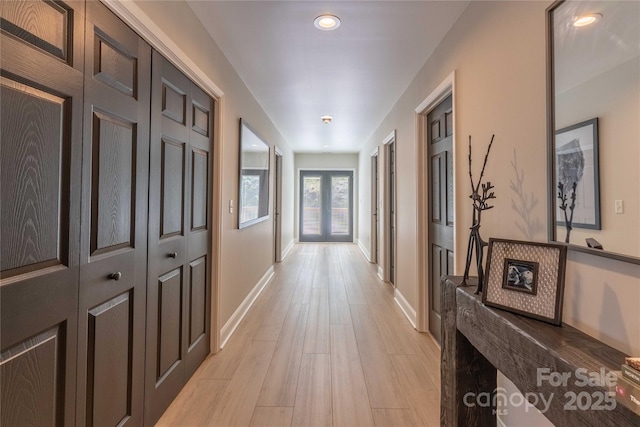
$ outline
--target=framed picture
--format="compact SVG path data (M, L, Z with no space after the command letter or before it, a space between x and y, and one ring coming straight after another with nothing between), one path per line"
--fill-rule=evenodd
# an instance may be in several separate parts
M524 292L535 296L537 292L537 283L539 263L519 260L509 258L505 258L504 262L502 288L520 292Z
M487 305L502 309L557 325L561 324L562 307L567 246L561 244L528 242L512 240L491 238L489 243L486 274L481 301Z
M556 194L558 194L559 184L562 184L567 198L567 205L571 204L573 192L573 184L576 183L575 192L575 206L572 213L569 208L564 211L560 208L560 202L556 199L556 219L557 225L566 226L566 222L573 216L571 223L573 228L601 229L600 208L598 154L598 119L594 118L559 130L555 134Z

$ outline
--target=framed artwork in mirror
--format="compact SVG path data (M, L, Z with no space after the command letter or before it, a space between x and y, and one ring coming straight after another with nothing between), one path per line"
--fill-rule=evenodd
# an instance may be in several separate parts
M558 197L556 205L556 217L557 225L565 227L568 221L573 227L600 230L600 202L598 156L598 119L594 118L556 131L555 142L556 186Z
M240 118L239 186L238 204L237 208L239 229L261 222L269 218L269 155L270 151L269 146L244 120Z

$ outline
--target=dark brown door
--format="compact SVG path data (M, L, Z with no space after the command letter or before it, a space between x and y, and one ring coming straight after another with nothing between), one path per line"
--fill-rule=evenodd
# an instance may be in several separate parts
M453 202L454 197L453 188L453 125L452 97L450 95L437 106L427 115L427 135L429 163L429 244L429 330L439 343L441 339L441 292L440 279L442 275L453 274L453 225L454 221Z
M84 109L82 225L79 306L77 424L91 426L141 425L143 416L146 266L148 179L150 76L151 49L143 40L99 2L89 1L86 10L85 95Z
M389 247L388 251L389 255L388 266L389 264L389 281L395 288L396 273L395 269L396 259L396 230L395 226L396 208L396 145L395 140L387 145L387 171L389 195L388 204L388 214L387 216L389 235L388 243Z
M282 220L281 216L282 202L282 155L276 148L275 157L275 183L274 188L275 192L274 199L274 256L274 262L278 263L282 261Z
M378 254L379 248L378 240L379 232L378 216L379 202L379 184L378 161L378 157L377 153L371 157L372 180L371 207L372 216L371 219L371 238L372 242L371 249L371 263L378 264L379 258Z
M145 425L153 425L209 352L210 348L211 203L213 100L158 53L153 52L150 187L149 248L147 310L146 405Z
M81 156L82 152L83 41L84 4L73 2L58 3L39 1L3 1L0 7L2 33L0 37L1 76L0 81L0 219L0 325L0 423L3 427L33 425L75 426L77 316L79 269Z

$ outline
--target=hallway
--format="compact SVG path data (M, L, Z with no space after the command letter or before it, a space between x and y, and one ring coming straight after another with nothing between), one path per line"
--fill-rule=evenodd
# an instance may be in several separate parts
M392 287L380 281L372 265L366 262L356 244L297 244L283 263L277 265L275 274L222 351L206 360L160 419L157 426L369 426L439 426L440 353L431 338L414 330L394 301Z

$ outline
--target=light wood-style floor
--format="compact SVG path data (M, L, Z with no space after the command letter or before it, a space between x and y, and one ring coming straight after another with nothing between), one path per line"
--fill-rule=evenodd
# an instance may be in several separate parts
M275 275L221 352L208 358L194 375L160 420L157 426L439 426L440 352L431 338L414 330L394 301L392 288L377 277L374 265L368 264L355 244L298 244L282 264L277 265Z

